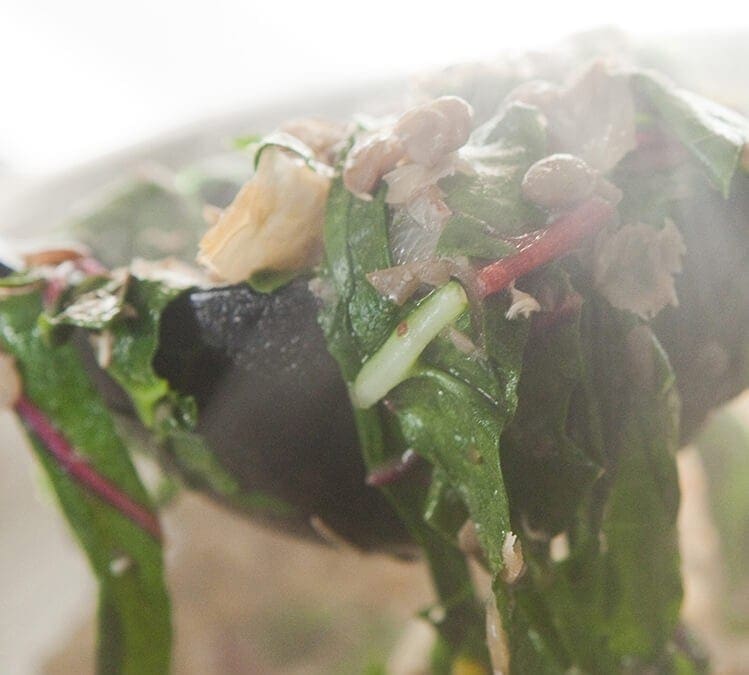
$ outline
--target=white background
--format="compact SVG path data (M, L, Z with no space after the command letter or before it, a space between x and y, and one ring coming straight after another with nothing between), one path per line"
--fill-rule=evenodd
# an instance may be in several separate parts
M117 3L104 0L0 0L0 163L27 174L56 170L198 118L258 101L319 88L331 83L413 71L425 66L490 56L508 47L543 46L570 32L610 23L646 35L695 29L732 28L745 24L748 11L736 2L686 3L633 0L617 3L569 1L552 3L463 0L420 2L401 0L370 0L366 3L269 0L263 2L222 0L200 3L187 0L131 0Z

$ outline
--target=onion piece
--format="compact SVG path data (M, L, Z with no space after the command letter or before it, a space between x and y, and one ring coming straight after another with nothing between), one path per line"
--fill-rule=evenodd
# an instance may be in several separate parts
M428 230L441 232L452 214L452 212L444 201L444 192L436 185L430 185L413 193L406 202L406 209L411 217L420 225Z
M394 263L399 264L435 259L436 251L441 233L441 229L432 229L425 227L414 219L409 213L405 207L395 207L389 229L390 245Z
M440 286L446 284L451 278L451 266L448 260L441 259L421 262L415 262L375 271L367 274L367 278L370 283L378 292L398 305L402 305L414 294L421 284L425 283L434 286Z
M454 174L459 165L457 152L443 156L434 166L426 166L418 164L404 164L385 174L383 178L388 185L386 200L388 204L400 204L405 203L418 191L436 184L441 178Z

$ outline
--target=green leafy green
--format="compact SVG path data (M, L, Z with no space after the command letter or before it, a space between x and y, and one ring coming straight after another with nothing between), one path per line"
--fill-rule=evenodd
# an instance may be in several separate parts
M545 589L537 587L526 579L520 579L519 584L510 588L499 579L494 580L493 590L502 624L506 634L510 655L511 673L537 673L541 675L560 675L569 671L572 660L562 644L545 602Z
M325 278L334 291L335 299L322 308L320 319L331 352L340 365L344 378L350 382L354 380L365 358L379 348L399 321L401 310L374 290L365 277L367 272L391 266L387 235L388 213L383 191L371 202L363 202L348 192L340 181L335 181L331 190L324 229L325 247ZM477 653L486 661L483 644L482 611L475 599L467 566L462 554L422 520L427 495L424 487L411 483L389 485L383 490L423 550L432 570L433 580L446 616L436 623L448 653L447 662L459 653ZM392 413L381 404L366 409L354 409L360 444L366 465L372 470L403 453L407 447L401 429Z
M496 575L504 566L501 547L510 529L509 508L500 465L500 437L505 425L513 415L517 401L516 391L528 325L528 321L510 321L503 317L508 305L506 299L494 298L485 303L483 330L487 340L486 355L469 358L455 347L449 339L441 338L424 354L421 367L389 395L389 403L399 421L402 433L410 446L431 461L452 489L460 495L476 528L476 532L491 571ZM467 327L467 315L457 324Z
M49 478L68 521L86 552L90 564L99 582L99 630L98 672L161 675L169 670L171 634L170 605L164 582L161 545L146 532L112 507L89 493L62 468L36 438L31 438L37 457ZM42 304L38 292L6 298L0 304L0 346L16 358L23 378L26 395L42 410L82 456L101 473L139 504L150 508L150 501L130 460L126 446L118 435L109 413L88 379L78 355L70 344L49 349L38 325Z
M95 207L82 217L68 224L65 229L91 248L97 258L108 268L127 265L136 257L155 259L172 256L185 260L193 260L198 242L206 228L201 212L202 202L181 194L160 182L147 180L133 179L101 196Z
M584 497L601 471L600 457L578 445L570 436L568 426L572 395L582 383L584 366L580 332L580 297L573 289L565 273L560 270L550 270L529 289L534 294L541 292L557 297L560 304L569 303L569 313L553 324L531 336L526 346L518 392L519 403L516 415L503 436L505 447L502 464L516 517L522 517L529 527L553 535L565 530L572 522Z
M678 220L686 202L693 198L698 185L707 183L705 176L698 168L691 164L687 164L666 170L652 171L632 170L625 161L613 172L612 181L623 190L623 198L617 207L623 223L645 223L657 228L661 228L667 218Z
M655 658L672 635L677 625L681 595L680 563L676 527L679 498L678 481L674 454L678 446L678 399L674 386L674 377L666 356L649 329L641 325L625 331L632 320L626 319L608 323L623 334L628 387L620 392L620 408L616 425L620 430L613 439L618 461L601 529L605 539L604 563L608 570L610 588L608 620L610 626L609 643L613 652L623 657L633 655L646 660ZM648 565L642 565L644 551L647 556Z
M296 155L302 159L309 167L315 171L327 174L331 173L330 168L316 159L313 151L302 141L296 137L288 133L280 131L276 131L263 137L254 147L254 159L255 169L258 166L261 156L266 149L270 147L280 148Z
M395 410L408 445L439 467L449 481L460 493L476 526L477 535L493 572L497 573L503 568L502 545L506 534L511 530L508 503L499 462L499 441L503 420L493 403L466 384L439 370L425 368L391 393L390 402Z
M443 255L465 255L483 258L498 258L515 251L514 247L502 239L536 229L543 224L544 214L521 197L521 181L529 166L542 157L547 149L543 116L536 108L520 104L514 104L475 131L464 151L477 172L473 175L457 174L439 181L445 195L444 200L452 212L438 242L438 252Z
M607 454L605 472L589 498L582 501L575 515L577 521L567 530L570 552L566 560L554 561L546 547L524 540L528 575L516 587L500 588L498 595L505 615L538 631L541 652L557 654L559 673L572 663L587 672L619 672L626 662L644 667L664 659L678 622L681 588L676 524L678 489L674 456L678 435L678 403L673 386L673 376L666 357L648 329L627 316L594 306L601 303L592 301L584 323L595 328L592 336L593 364L600 364L601 372L588 372L597 391L598 411L588 409L581 414L594 414L605 419ZM529 658L529 640L521 633L512 649L522 663ZM531 656L538 658L539 650L530 650Z
M519 102L514 102L502 108L499 113L476 129L469 140L469 147L484 147L486 152L479 152L477 158L482 166L503 165L513 159L518 160L523 156L540 155L545 151L547 142L546 123L541 113L536 107Z
M41 315L39 321L42 331L54 342L64 341L69 336L71 327L79 327L94 331L100 331L106 328L120 316L126 307L125 301L129 280L128 274L121 274L111 278L100 276L89 277L72 289L66 289L55 313L48 311Z
M182 397L171 390L168 381L156 374L152 364L158 347L159 327L162 313L168 304L179 296L185 289L170 287L160 282L140 279L131 281L126 299L133 309L134 316L124 321L113 322L109 327L112 335L112 356L107 371L127 393L133 402L136 412L143 423L148 429L166 431L170 425L178 424L173 415L194 423L195 413L194 404L189 397Z
M74 294L59 313L50 317L43 313L38 321L45 332L59 326L82 328L97 333L105 329L111 341L111 354L104 368L129 397L140 421L154 436L157 445L168 457L168 462L177 466L183 480L193 487L206 490L239 509L252 512L261 511L287 517L294 510L288 504L261 493L244 493L235 478L229 474L195 431L197 423L197 409L193 397L176 392L167 380L156 372L154 360L159 349L159 333L162 316L167 307L188 289L177 287L158 281L128 276L115 279L97 278L85 281L79 288L87 289L93 282L95 290Z
M460 494L450 483L443 471L435 467L432 473L430 488L424 505L424 520L434 529L441 534L449 541L455 543L460 529L469 517L465 504Z
M749 140L749 122L742 116L714 102L674 86L659 76L645 72L636 72L631 77L636 91L655 111L658 120L666 130L674 134L702 166L711 180L724 196L728 197L743 147Z
M253 289L261 293L269 294L288 284L301 274L297 271L285 271L263 270L253 273L247 282Z

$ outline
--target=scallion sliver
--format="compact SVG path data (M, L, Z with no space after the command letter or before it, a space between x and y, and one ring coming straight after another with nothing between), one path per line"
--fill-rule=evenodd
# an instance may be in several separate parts
M466 310L468 303L466 294L459 282L451 281L431 294L424 300L395 328L381 348L365 363L356 378L351 391L352 401L357 407L368 408L384 397L389 391L409 377L421 353L436 336Z

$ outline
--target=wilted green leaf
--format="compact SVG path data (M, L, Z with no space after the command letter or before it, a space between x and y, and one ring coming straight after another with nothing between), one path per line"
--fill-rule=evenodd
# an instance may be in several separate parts
M49 478L68 521L86 552L90 564L99 582L99 633L98 670L102 673L150 674L161 675L169 670L171 631L169 599L164 584L161 545L152 536L112 507L87 491L60 466L38 440L32 439L38 457ZM65 345L52 349L44 341L37 323L42 308L39 294L33 293L4 299L0 304L0 343L3 349L15 356L23 378L26 395L41 409L74 447L98 471L139 504L151 509L150 501L131 463L126 446L117 434L109 413L89 381L79 357L72 346Z
M439 241L438 252L444 255L465 255L482 258L498 258L516 250L502 238L534 230L542 225L545 217L541 211L521 197L521 181L529 166L542 157L545 151L546 139L543 119L538 109L521 104L513 104L498 116L477 129L463 152L470 160L476 172L472 175L458 174L444 179L439 183L445 194L444 200L452 212Z
M632 74L632 80L637 92L655 111L658 119L666 131L674 134L702 166L715 186L727 197L730 192L732 180L737 168L741 151L749 139L749 122L742 116L716 103L691 92L678 88L659 76L644 71Z

